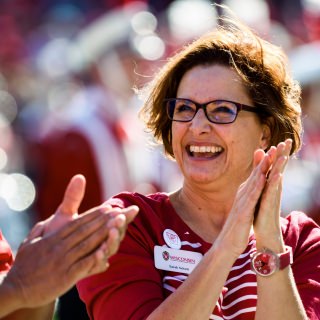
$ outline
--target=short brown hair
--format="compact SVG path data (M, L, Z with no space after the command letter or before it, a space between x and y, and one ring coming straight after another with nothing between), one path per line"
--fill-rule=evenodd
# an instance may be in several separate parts
M293 80L288 69L287 58L282 49L261 38L249 28L238 21L227 18L220 18L222 23L213 31L188 44L179 52L172 56L156 75L153 80L142 91L148 93L140 114L145 121L147 127L153 134L157 142L163 143L165 152L169 156L174 157L171 142L171 122L167 116L164 99L176 97L179 84L184 74L193 67L200 65L222 64L234 69L242 79L255 106L259 107L263 112L259 116L261 123L267 123L271 130L271 136L270 147L290 137L293 141L291 154L295 152L300 148L302 131L300 99L301 89L297 82Z

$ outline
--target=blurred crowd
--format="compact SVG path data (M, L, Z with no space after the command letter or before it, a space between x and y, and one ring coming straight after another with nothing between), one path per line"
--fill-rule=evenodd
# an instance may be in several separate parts
M61 201L63 192L71 176L77 173L83 173L87 179L87 190L81 211L97 205L112 195L124 190L135 190L142 193L173 190L181 181L173 161L165 159L160 148L154 145L138 117L138 112L142 102L133 88L139 88L150 80L163 61L183 44L214 27L217 22L217 16L224 13L222 7L215 7L213 3L226 4L242 19L265 38L282 47L288 55L294 77L300 82L303 92L302 104L304 127L303 146L296 158L291 161L284 180L283 214L293 210L303 210L320 223L320 0L227 0L223 1L189 0L161 1L96 0L0 0L0 7L0 195L0 227L14 250L35 222L50 215Z

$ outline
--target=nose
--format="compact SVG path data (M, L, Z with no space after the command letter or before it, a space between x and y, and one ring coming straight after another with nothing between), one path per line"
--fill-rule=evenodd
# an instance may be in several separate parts
M197 134L204 132L209 132L210 130L211 125L208 119L207 118L205 113L203 109L199 109L191 122L190 129L194 131L194 133L199 133Z

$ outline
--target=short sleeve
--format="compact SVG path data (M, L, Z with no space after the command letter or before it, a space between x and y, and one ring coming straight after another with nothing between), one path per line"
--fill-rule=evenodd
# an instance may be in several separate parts
M9 270L13 262L13 257L11 249L8 243L5 239L0 230L0 273L3 272L5 272Z
M287 218L287 224L284 233L284 239L286 244L291 246L293 250L293 263L292 268L295 280L298 290L306 311L310 320L320 320L320 228L311 218L300 212L292 212Z
M153 239L152 224L158 223L149 218L144 217L145 212L143 205L139 204L140 210L138 215L135 219L129 226L125 237L120 246L118 253L113 256L110 260L110 267L106 272L92 276L79 282L77 285L80 297L86 304L88 313L91 319L99 320L112 319L145 319L155 309L159 306L164 299L161 272L154 267L153 249L155 240ZM119 199L112 201L108 201L114 206L124 206Z

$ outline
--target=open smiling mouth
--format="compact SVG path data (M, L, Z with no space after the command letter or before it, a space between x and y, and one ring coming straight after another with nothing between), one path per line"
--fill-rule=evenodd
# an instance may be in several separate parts
M187 147L187 151L190 156L193 157L209 158L214 157L220 154L223 150L223 148L222 147L210 146L198 146L190 145Z

